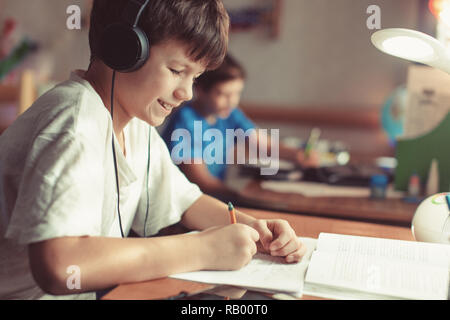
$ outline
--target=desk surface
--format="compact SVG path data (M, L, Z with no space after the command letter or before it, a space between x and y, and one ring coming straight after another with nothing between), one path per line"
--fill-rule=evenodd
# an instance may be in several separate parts
M251 209L238 208L242 211L257 218L272 219L283 219L288 220L296 232L298 236L317 238L321 232L366 236L405 240L414 240L412 233L410 228L398 226L391 226L365 222L351 221L330 218L296 215ZM103 299L128 299L139 300L162 299L179 294L181 291L194 292L214 287L209 285L167 278L154 280L138 283L120 285L103 297ZM303 296L307 299L312 297Z
M240 190L241 200L241 206L251 207L266 210L270 210L311 215L377 223L407 227L410 226L414 213L418 205L411 203L407 203L400 199L395 199L373 200L369 198L358 197L306 197L299 194L289 193L280 193L262 189L261 182L257 180L253 180Z

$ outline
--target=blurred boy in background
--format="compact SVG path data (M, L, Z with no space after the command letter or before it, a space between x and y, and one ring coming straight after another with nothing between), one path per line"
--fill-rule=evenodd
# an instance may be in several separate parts
M241 129L245 132L250 129L256 129L255 124L250 120L244 114L238 107L246 78L245 69L228 53L223 63L218 69L203 73L196 81L194 87L195 91L194 99L187 103L168 119L168 123L163 132L162 136L171 152L172 159L178 164L190 181L195 183L206 193L222 199L235 199L239 196L224 183L227 169L226 159L227 151L236 146L225 142L222 143L223 149L223 159L220 163L208 161L198 161L195 157L203 154L209 143L199 143L192 138L191 150L190 155L171 151L180 142L172 136L175 130L184 129L188 131L191 137L195 136L195 124L200 122L203 132L210 129L215 129L220 131L225 138L227 129ZM318 160L317 155L313 152L307 158L303 151L279 144L279 157L305 167L317 166ZM270 139L266 139L268 150L271 148ZM258 136L257 129L252 134ZM261 137L257 137L258 143Z

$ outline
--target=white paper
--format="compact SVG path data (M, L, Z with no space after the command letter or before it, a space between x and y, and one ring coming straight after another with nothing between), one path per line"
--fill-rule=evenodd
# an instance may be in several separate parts
M170 276L172 278L213 284L230 285L265 291L288 293L296 297L301 297L302 295L305 274L312 252L314 251L317 240L310 238L304 238L300 237L300 239L307 248L307 252L300 262L294 264L284 262L284 258L278 257L273 257L269 255L257 253L253 258L249 264L238 270L234 271L201 271L178 274Z
M361 197L368 198L370 195L370 191L369 187L357 187L337 186L329 185L324 183L306 182L266 181L261 183L261 189L284 193L296 193L301 194L307 197ZM392 186L389 186L387 190L387 198L400 198L404 196L404 193L393 190Z

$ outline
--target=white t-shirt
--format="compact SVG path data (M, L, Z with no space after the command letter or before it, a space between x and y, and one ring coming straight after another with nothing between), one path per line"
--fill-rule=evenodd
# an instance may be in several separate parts
M40 98L0 136L0 299L33 299L58 298L44 293L34 281L29 267L27 249L28 244L48 239L69 236L94 236L121 237L117 209L117 196L112 151L112 141L113 129L110 115L100 97L87 81L83 79L80 71L71 74L71 79L55 87ZM161 229L180 221L182 215L202 194L197 186L189 182L173 163L165 144L155 129L135 117L124 129L126 152L124 156L115 137L115 145L119 175L121 219L124 233L128 234L131 228L140 235L144 235L144 221L147 236L156 234ZM146 220L147 194L147 162L149 130L150 134L149 207ZM62 296L62 298L96 298L93 293L78 295Z

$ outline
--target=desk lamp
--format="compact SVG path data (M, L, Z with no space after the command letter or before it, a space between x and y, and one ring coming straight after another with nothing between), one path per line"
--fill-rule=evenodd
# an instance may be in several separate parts
M408 29L395 28L381 30L374 33L371 38L373 44L381 51L400 58L428 65L446 72L450 74L450 54L444 46L436 39L423 33ZM445 243L450 244L450 194L437 194L426 199L419 205L412 220L412 233L417 241Z
M426 34L414 30L399 28L393 28L389 29L384 29L376 32L372 35L371 40L374 46L384 53L407 60L422 63L446 72L450 74L450 52L436 39Z

